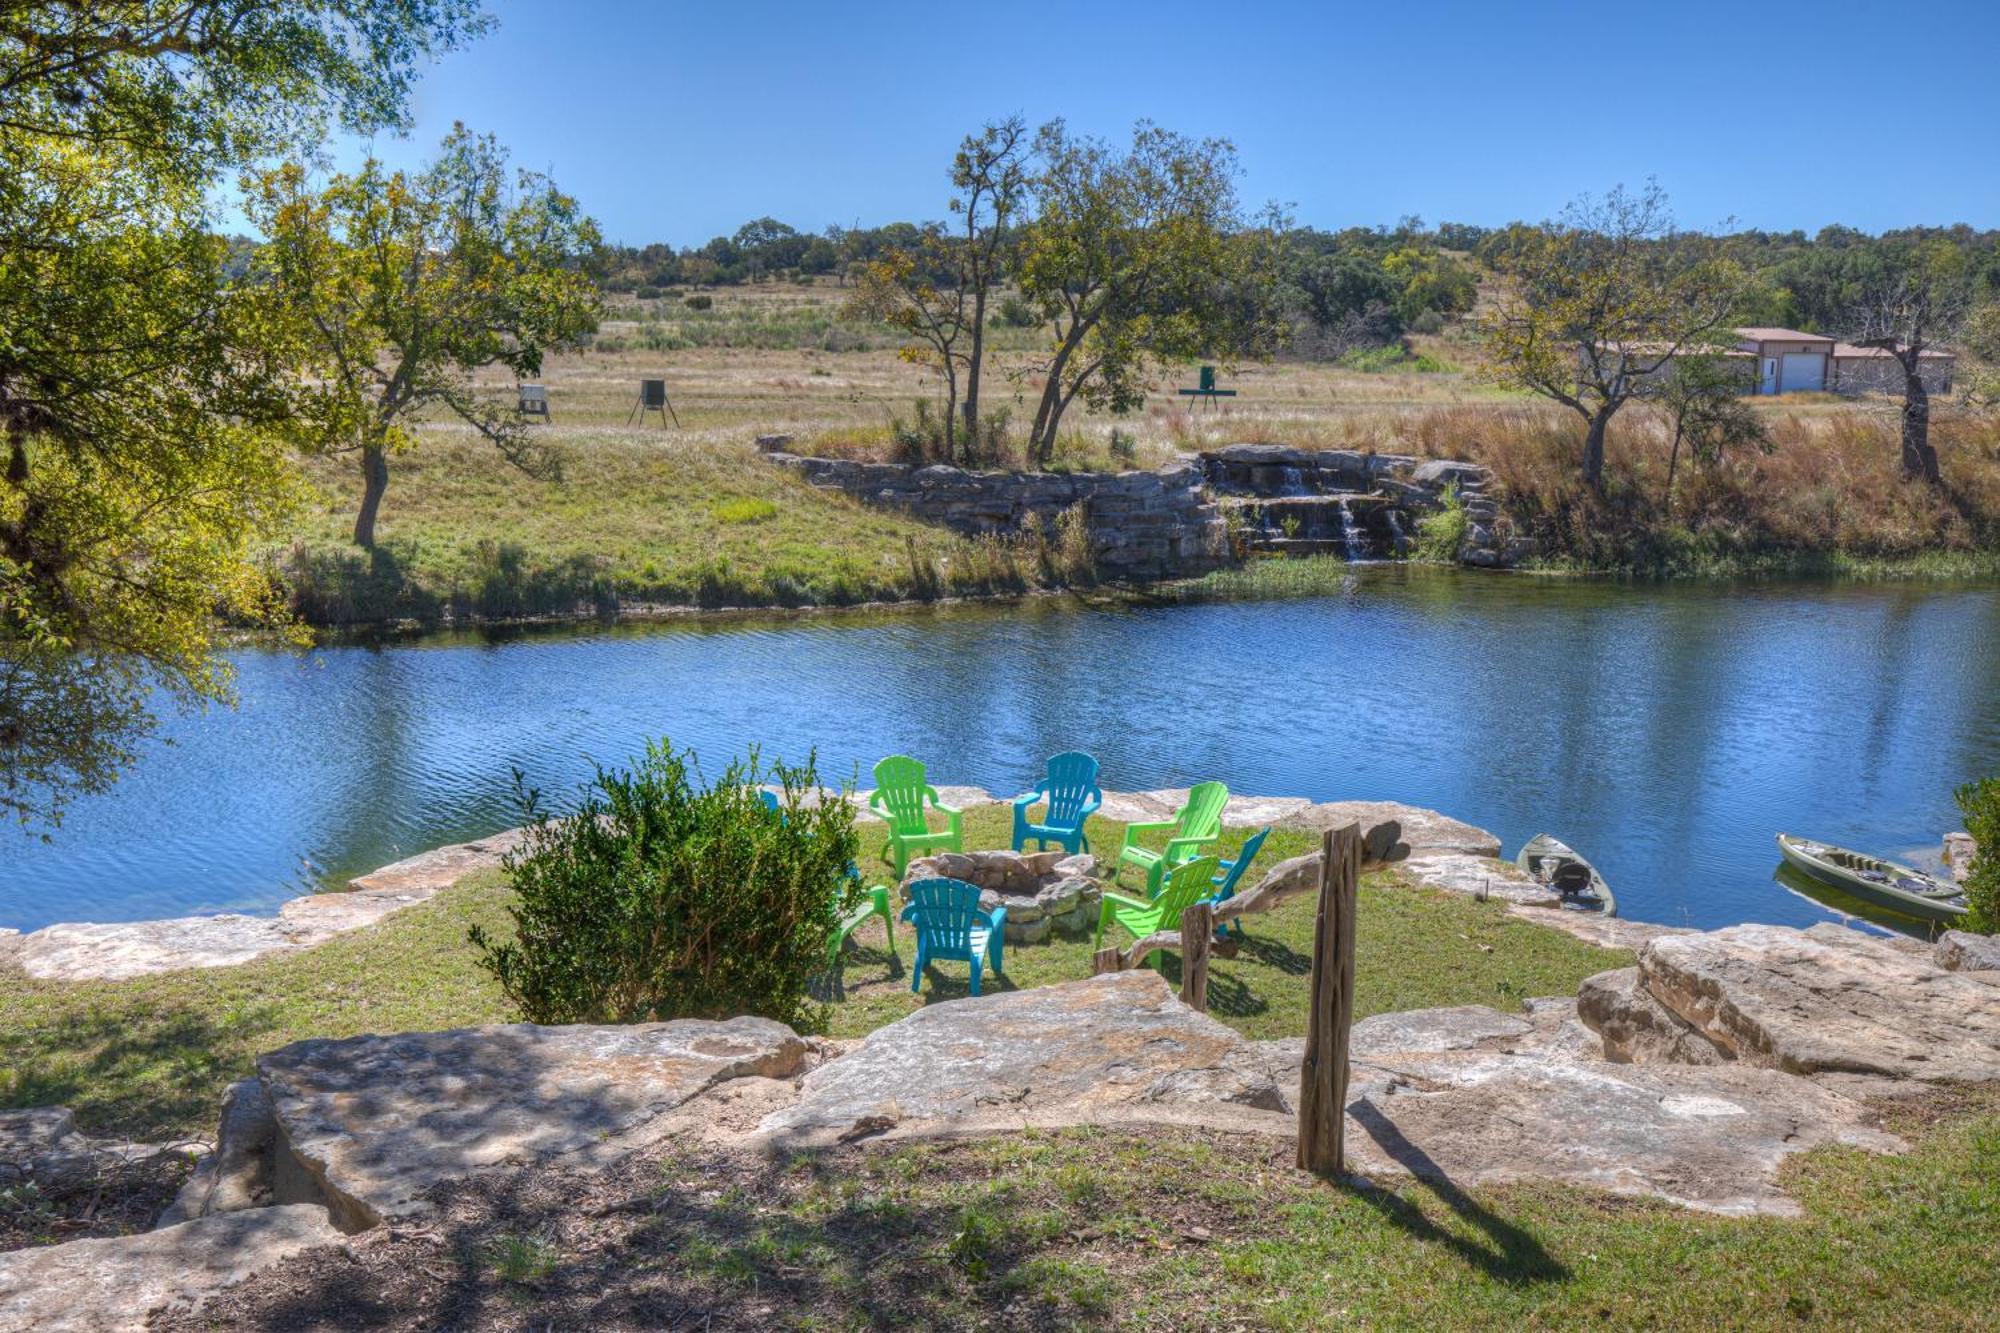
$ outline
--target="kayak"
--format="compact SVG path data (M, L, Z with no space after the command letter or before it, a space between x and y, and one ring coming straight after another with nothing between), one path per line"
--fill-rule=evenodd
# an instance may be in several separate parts
M1517 856L1516 864L1537 882L1558 891L1565 909L1600 912L1606 918L1618 915L1615 896L1603 877L1590 862L1553 835L1541 834L1527 841Z
M1966 914L1967 907L1962 887L1911 867L1831 845L1780 833L1775 837L1785 861L1814 878L1865 901L1905 915L1931 921L1952 921Z

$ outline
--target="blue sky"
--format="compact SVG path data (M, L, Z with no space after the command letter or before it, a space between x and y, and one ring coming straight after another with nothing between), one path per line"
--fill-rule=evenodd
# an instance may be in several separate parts
M520 164L551 170L618 241L696 244L763 214L806 228L941 215L948 159L959 138L984 120L1014 112L1116 137L1142 116L1187 133L1230 137L1241 152L1245 202L1286 202L1301 222L1326 227L1390 222L1405 214L1488 224L1549 216L1577 193L1658 177L1684 226L1727 220L1784 231L1841 222L1872 230L1921 221L2000 226L2000 3L1665 4L1374 3L926 4L648 3L643 0L489 0L500 30L430 69L418 90L412 140L373 143L387 160L413 162L458 119L500 136ZM1791 32L1776 17L1789 10L1806 18Z

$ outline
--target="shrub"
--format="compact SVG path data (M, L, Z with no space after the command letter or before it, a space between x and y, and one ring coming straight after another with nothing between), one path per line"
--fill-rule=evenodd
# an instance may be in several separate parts
M1444 316L1436 310L1424 310L1416 315L1409 323L1408 328L1413 333L1425 335L1435 335L1441 333L1444 327Z
M713 305L713 298L707 294L695 294L685 298L683 303L686 308L695 311L706 311L711 309Z
M1468 516L1456 483L1447 485L1442 496L1443 509L1419 520L1417 537L1414 547L1415 558L1421 562L1445 564L1455 563L1468 526Z
M1115 426L1109 431L1108 444L1108 451L1112 459L1119 464L1129 467L1136 463L1137 455L1137 440L1133 434Z
M1970 910L1964 924L1967 929L1986 934L2000 934L2000 776L1962 785L1954 795L1963 814L1966 830L1974 839L1977 849L1963 880Z
M1037 326L1040 322L1039 316L1032 306L1018 296L1008 295L1000 301L997 312L998 322L1007 327L1020 328L1031 328Z
M773 763L766 774L754 749L704 788L693 775L694 755L654 742L632 772L599 770L569 815L549 815L516 773L516 792L527 826L525 843L504 862L520 901L511 909L516 938L501 944L475 926L469 937L506 996L530 1021L618 1023L754 1014L810 1028L819 1017L807 999L807 984L821 969L840 914L856 891L847 870L859 847L851 808L842 799L806 804L818 781L813 759L798 769ZM768 775L783 787L782 817L768 813L755 786Z
M662 291L658 286L644 285L635 289L634 294L637 299L644 301L658 300L662 295Z

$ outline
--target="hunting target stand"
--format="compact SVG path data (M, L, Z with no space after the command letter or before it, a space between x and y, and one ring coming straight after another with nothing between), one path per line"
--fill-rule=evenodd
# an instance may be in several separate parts
M628 427L636 421L643 421L645 413L649 411L659 411L663 428L670 414L675 426L680 427L677 412L673 409L667 392L665 379L648 379L641 380L639 396L632 412L628 417Z

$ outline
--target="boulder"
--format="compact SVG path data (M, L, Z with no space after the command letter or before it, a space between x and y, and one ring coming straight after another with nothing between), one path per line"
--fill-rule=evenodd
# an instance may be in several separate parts
M1965 931L1949 930L1939 938L1934 947L1934 957L1939 965L1949 970L1972 973L2000 971L2000 936L1976 935Z
M1490 832L1425 808L1385 801L1345 801L1313 804L1280 820L1284 827L1319 832L1357 822L1365 829L1393 821L1402 825L1402 841L1386 859L1402 859L1424 852L1454 852L1477 857L1498 858L1501 848L1500 840Z
M426 1211L423 1193L434 1183L504 1164L561 1157L588 1165L612 1160L667 1133L667 1115L726 1079L791 1077L804 1061L808 1047L790 1028L768 1019L741 1017L722 1022L690 1020L623 1026L496 1026L440 1032L298 1042L258 1058L258 1071L278 1128L270 1189L277 1202L323 1202L344 1231Z
M0 1328L45 1333L124 1333L145 1329L153 1311L190 1308L228 1286L311 1247L339 1242L342 1237L323 1208L304 1204L227 1213L132 1236L78 1240L59 1245L0 1253Z
M1603 1058L1617 1063L1664 1062L1694 1065L1716 1065L1733 1058L1655 999L1641 981L1637 966L1603 972L1586 979L1580 986L1575 1006L1580 1021L1600 1038Z
M198 1162L195 1169L156 1224L162 1228L203 1216L263 1206L270 1204L278 1128L271 1102L261 1082L253 1077L234 1082L225 1092L215 1148Z
M1821 924L1804 931L1775 926L1749 925L1651 940L1638 951L1638 971L1647 991L1674 1015L1741 1062L1803 1074L1834 1073L1929 1081L2000 1080L2000 990L1880 939L1840 926Z
M1499 1046L1533 1032L1535 1024L1524 1015L1506 1015L1485 1006L1469 1005L1380 1014L1356 1021L1350 1031L1350 1056L1356 1060L1391 1052L1431 1052Z
M1260 1049L1221 1023L1180 1003L1157 972L1134 971L935 1004L872 1033L855 1048L804 1077L797 1102L766 1117L760 1129L781 1144L824 1142L870 1124L903 1136L1002 1129L1028 1125L1199 1119L1232 1125L1253 1111L1280 1112L1287 1104Z
M1967 831L1955 831L1945 835L1942 848L1943 859L1955 878L1962 881L1966 878L1977 850L1976 842Z

